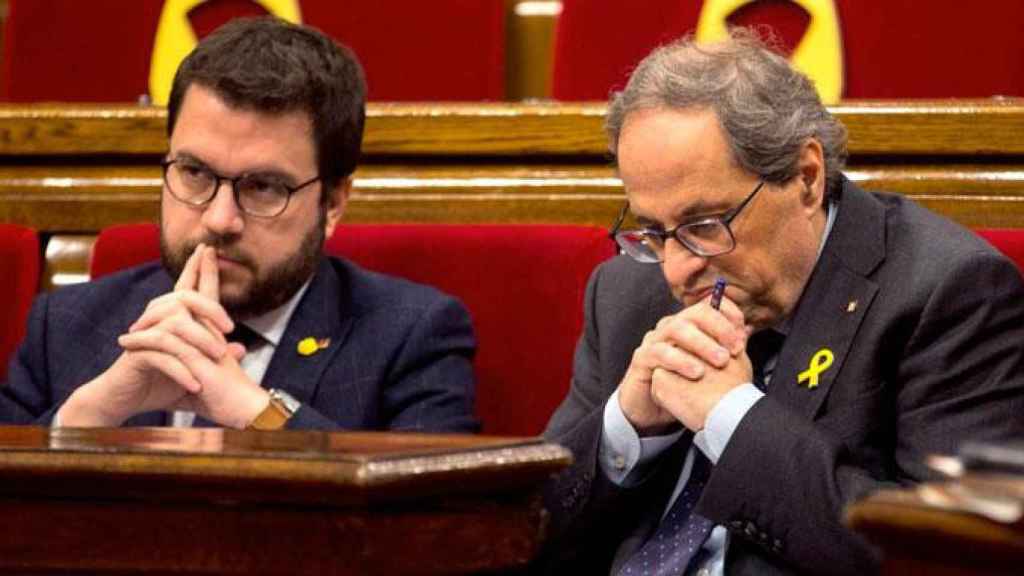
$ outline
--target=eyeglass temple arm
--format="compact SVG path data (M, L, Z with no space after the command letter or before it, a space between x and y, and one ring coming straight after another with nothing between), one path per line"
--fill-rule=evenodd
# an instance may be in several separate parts
M624 221L629 209L629 204L628 199L624 205L617 217L613 225L608 232L608 237L614 241L615 236L619 230L621 226Z

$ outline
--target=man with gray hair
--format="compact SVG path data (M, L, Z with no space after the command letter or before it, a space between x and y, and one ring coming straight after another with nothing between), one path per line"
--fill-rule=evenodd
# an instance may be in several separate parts
M578 345L571 391L552 419L545 436L572 448L577 462L551 484L546 500L554 522L544 559L563 572L629 574L863 574L878 571L879 552L841 524L843 507L875 489L915 483L928 475L924 455L954 452L964 440L996 441L1024 435L1024 288L1015 265L974 234L898 195L864 192L840 173L846 154L846 129L823 107L810 81L748 31L735 31L729 41L701 47L688 38L656 50L637 67L624 91L612 96L606 127L628 202L613 231L622 254L596 270L587 290L585 331Z

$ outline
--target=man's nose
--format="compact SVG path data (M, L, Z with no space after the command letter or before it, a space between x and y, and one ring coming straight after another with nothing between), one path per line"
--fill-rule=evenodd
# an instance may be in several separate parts
M244 219L241 210L237 204L231 182L223 180L218 183L213 197L205 209L203 215L203 223L206 228L219 235L237 234L241 232L244 227Z
M706 268L708 263L708 258L699 256L695 254L673 238L669 238L665 243L662 266L664 276L670 287L688 287L694 276Z

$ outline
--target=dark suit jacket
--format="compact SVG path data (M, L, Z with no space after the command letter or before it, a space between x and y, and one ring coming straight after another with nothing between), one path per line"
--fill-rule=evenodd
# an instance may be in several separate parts
M476 347L468 314L457 301L433 289L361 269L348 261L325 258L290 320L261 383L266 388L281 388L303 403L288 424L288 428L453 431L475 431L478 425L473 415L474 387L471 359ZM11 363L7 383L0 390L0 422L49 424L55 412L76 388L106 370L122 352L116 341L141 314L150 300L173 289L172 280L158 264L147 264L86 284L77 285L39 296L31 311L26 338ZM297 354L297 342L310 337L330 339L330 347L308 357ZM167 412L143 414L129 420L128 425L168 425Z
M714 469L696 511L729 529L731 536L726 558L726 574L869 573L877 570L877 552L841 525L841 511L846 504L885 484L908 484L928 476L922 457L930 453L953 453L965 439L998 440L1024 436L1024 290L1019 272L1012 263L975 235L899 196L867 194L846 181L832 233L797 306L767 394L746 414ZM689 442L686 438L662 458L653 477L634 489L620 490L603 476L597 458L605 402L621 380L636 346L660 318L677 311L658 266L639 264L621 256L603 265L593 274L587 291L585 332L577 348L571 391L550 422L546 437L572 448L578 462L551 485L546 500L553 517L552 536L546 559L562 570L574 565L580 573L606 573L621 542L638 543L659 517L677 477ZM835 359L814 389L798 383L798 376L822 347L832 350Z

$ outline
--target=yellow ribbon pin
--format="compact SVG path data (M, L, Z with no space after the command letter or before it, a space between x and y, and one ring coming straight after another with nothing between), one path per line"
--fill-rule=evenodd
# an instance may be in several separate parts
M307 337L300 341L297 346L297 352L303 356L310 356L316 353L320 350L325 349L330 345L330 338L319 339L319 340L312 337Z
M800 373L798 377L798 383L802 384L808 380L807 387L811 390L819 385L819 375L829 368L832 365L834 358L832 351L827 348L822 348L814 354L809 364L808 369Z

